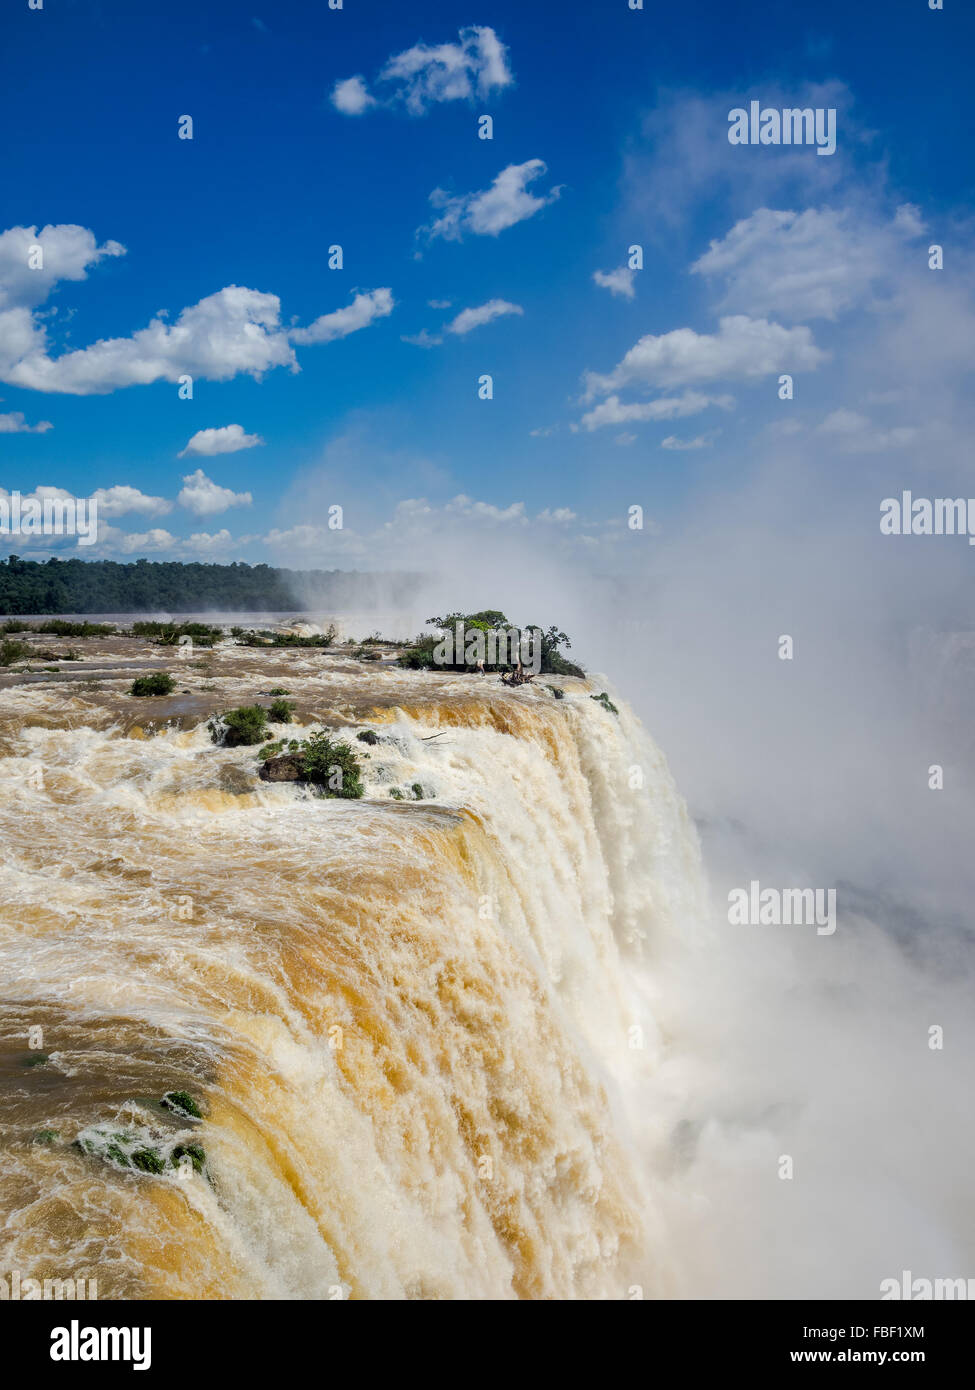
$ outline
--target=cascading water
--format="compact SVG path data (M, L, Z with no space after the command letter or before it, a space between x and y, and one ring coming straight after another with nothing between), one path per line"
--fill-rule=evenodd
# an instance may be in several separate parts
M672 1292L671 1275L658 1250L658 1211L643 1145L645 1088L669 1045L652 999L654 959L699 930L705 914L696 837L661 755L614 692L618 715L589 697L604 686L565 679L562 700L541 684L509 692L492 680L377 669L351 675L297 655L287 674L304 726L325 723L365 755L365 800L320 800L299 787L258 782L254 748L215 748L199 712L146 738L118 679L100 687L19 685L0 692L0 829L6 850L0 880L3 1267L25 1277L96 1277L99 1298L619 1298ZM269 680L262 653L241 650L219 674L213 708L250 702ZM174 1089L200 1100L202 1121L158 1105ZM135 1171L124 1157L141 1148L162 1158L161 1171ZM205 1169L167 1161L190 1144L205 1153ZM368 724L381 739L367 748L354 735Z

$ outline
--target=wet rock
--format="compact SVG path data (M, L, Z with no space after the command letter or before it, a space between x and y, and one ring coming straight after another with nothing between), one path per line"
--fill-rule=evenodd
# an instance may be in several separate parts
M250 776L242 768L234 766L227 766L220 769L218 780L221 789L234 795L242 795L250 792L253 786Z
M379 737L373 730L366 730L357 734L357 740L369 745L377 745L380 741Z
M266 760L261 767L259 774L261 780L271 782L294 782L300 779L303 767L301 756L290 754L282 754Z

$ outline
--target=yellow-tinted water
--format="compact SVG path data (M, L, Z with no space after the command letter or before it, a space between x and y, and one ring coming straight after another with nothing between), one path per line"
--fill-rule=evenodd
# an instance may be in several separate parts
M87 642L83 680L6 685L0 692L0 951L1 1271L36 1277L97 1277L99 1298L501 1298L626 1297L630 1285L665 1293L668 1279L654 1253L653 1193L629 1130L628 1101L664 1048L638 982L660 945L699 912L696 841L661 757L621 701L619 718L589 698L595 687L571 680L511 692L489 678L413 674L314 653L222 649L207 671L173 665L182 695L144 702L125 695L133 671L112 671L113 643ZM371 726L385 741L365 747L363 801L320 800L293 786L259 783L254 748L215 748L205 727L209 712L252 701L275 685L287 686L304 729L325 723L350 737ZM180 1142L203 1146L208 1171L133 1172L71 1142L92 1130L135 1134L164 1155ZM157 1101L174 1088L200 1099L202 1123L161 1110ZM394 801L388 791L417 783L424 800Z

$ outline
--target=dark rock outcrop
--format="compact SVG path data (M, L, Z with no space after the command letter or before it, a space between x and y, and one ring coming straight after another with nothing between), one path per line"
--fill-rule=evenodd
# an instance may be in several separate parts
M292 754L282 754L266 760L261 767L259 774L261 780L269 782L294 782L300 780L303 768L302 757Z

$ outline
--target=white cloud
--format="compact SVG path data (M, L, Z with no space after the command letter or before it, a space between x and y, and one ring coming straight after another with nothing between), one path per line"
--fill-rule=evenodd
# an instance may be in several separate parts
M536 520L544 523L565 524L577 519L577 513L566 507L551 510L547 508L537 515Z
M511 523L522 525L529 523L523 502L514 503L506 508L500 508L496 505L474 500L464 494L459 494L446 504L444 510L448 515L459 516L492 523Z
M814 370L828 355L815 346L808 326L788 328L767 320L738 315L720 319L718 334L702 334L684 327L661 335L647 335L641 338L609 375L586 373L586 400L632 384L672 386L722 379L754 380L787 369Z
M213 515L234 506L250 505L253 500L251 492L235 493L230 489L220 486L205 475L201 469L197 469L194 473L183 477L184 486L178 495L179 504L199 516Z
M489 188L473 193L453 196L438 187L430 196L430 203L443 212L429 227L419 229L418 235L425 235L430 241L439 237L449 240L460 240L465 233L496 236L509 227L528 218L558 198L561 188L553 187L547 195L539 197L527 192L527 186L546 173L547 167L541 159L532 159L520 165L509 165L499 173Z
M521 306L499 299L493 299L482 305L462 310L450 323L444 325L440 333L433 334L424 329L414 335L401 335L401 341L427 349L443 344L445 334L464 336L474 329L502 316L511 315L522 315L524 311Z
M331 100L336 109L343 114L353 116L359 115L378 103L370 94L364 80L359 74L347 79L336 82L331 94Z
M727 395L713 396L688 390L678 397L663 397L647 402L623 403L617 394L612 395L584 415L579 423L587 432L602 427L638 422L642 423L679 418L700 412L712 406L730 409L734 403L733 397Z
M224 528L216 533L199 532L191 534L182 544L183 550L200 555L221 555L226 553L228 549L237 544L229 531Z
M38 308L61 280L84 280L88 269L104 258L124 255L124 248L112 240L99 247L90 231L73 225L43 228L17 227L0 234L0 380L29 389L80 395L103 394L125 387L164 380L174 383L183 375L224 382L243 372L258 379L267 371L280 365L299 370L292 343L319 343L342 337L392 310L392 298L388 288L357 296L352 305L317 320L308 328L289 331L282 326L279 297L231 284L181 311L173 323L164 310L129 337L101 339L87 347L51 356L46 321L54 314ZM35 245L43 251L43 268L31 271L28 256Z
M116 548L126 554L133 554L137 552L156 552L174 549L179 543L176 537L163 528L153 528L144 533L125 533L115 532L113 527L113 540L117 538Z
M356 294L351 304L334 312L321 316L306 328L291 330L291 341L298 344L316 344L337 340L368 326L375 320L389 315L395 306L390 288L380 288L375 290Z
M13 412L0 415L0 434L9 433L43 433L53 428L51 422L41 421L32 426L26 422L26 418L22 412Z
M263 439L259 435L246 433L240 424L232 424L223 427L202 429L194 434L185 447L177 456L181 458L188 455L209 456L235 452L264 444Z
M709 250L691 266L692 272L709 278L724 277L727 287L719 307L755 315L773 313L792 320L815 318L832 319L869 298L878 282L892 273L900 263L899 249L904 239L917 236L924 229L915 206L903 205L890 223L854 214L850 209L810 208L801 213L760 208L734 225L724 238L712 241Z
M916 427L900 426L887 429L877 429L867 417L855 411L841 408L830 413L819 426L817 432L834 438L840 452L855 454L874 453L908 446L917 440L920 432Z
M510 85L513 79L507 60L507 50L491 27L473 26L459 30L457 43L450 42L433 46L420 43L388 59L376 81L386 87L381 100L372 95L365 80L359 75L335 83L331 95L332 104L343 114L356 116L379 105L389 106L402 102L412 115L423 115L433 104L488 96L493 91Z
M457 335L463 335L478 327L487 323L498 317L514 314L522 315L524 311L521 306L499 299L493 299L480 306L464 309L446 327L445 331Z
M711 446L714 437L714 433L697 436L689 439L682 439L676 436L667 436L661 443L661 447L665 449L680 451L694 450Z
M106 257L118 257L126 254L125 247L111 240L100 246L91 230L73 224L47 225L38 233L36 226L11 228L0 234L0 311L22 306L33 307L45 301L58 280L79 281L86 279L88 269ZM40 246L42 264L32 268L30 252Z
M594 271L593 279L597 285L607 289L615 296L631 299L635 297L634 281L635 271L628 267L620 267L610 272Z
M427 349L440 345L444 341L442 335L435 335L430 333L425 329L414 335L401 335L401 341Z
M622 447L626 447L636 442L637 436L629 432L624 432L614 437L614 443Z
M0 379L39 391L57 391L75 395L103 394L119 388L162 380L175 383L182 374L222 381L244 372L257 378L274 366L298 367L285 330L280 327L280 307L278 297L231 285L183 310L171 327L158 316L131 337L101 340L88 347L53 358L47 355L45 328L33 323L30 341L5 334L4 315L0 314Z
M99 516L112 517L134 512L151 516L165 515L172 510L173 503L166 499L144 494L137 488L127 485L115 485L109 489L99 488L93 494L93 498L97 500Z

